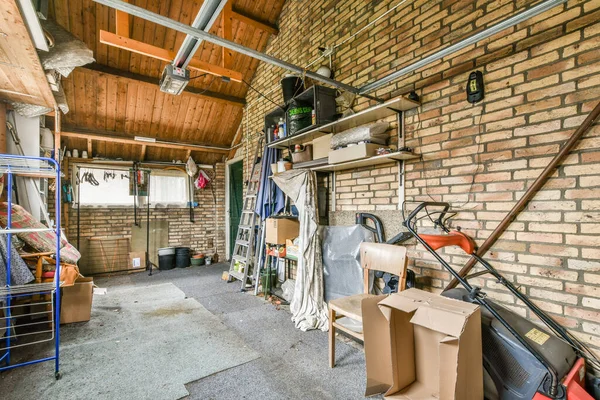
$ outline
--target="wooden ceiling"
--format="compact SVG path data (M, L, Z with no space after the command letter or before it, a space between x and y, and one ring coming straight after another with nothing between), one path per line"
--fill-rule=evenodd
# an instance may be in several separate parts
M18 7L14 0L1 0L0 5L0 100L38 105L54 109L55 101L41 65L34 45L31 39Z
M94 65L77 68L63 83L70 110L62 119L63 131L87 131L124 137L145 136L160 140L229 147L241 121L243 102L248 88L244 83L224 82L218 77L192 71L192 77L201 76L190 82L183 95L177 96L162 93L158 88L158 81L166 62L100 43L99 31L116 32L115 10L89 0L50 0L50 16L93 50L96 61ZM147 147L143 155L141 142L139 146L102 141L93 141L93 154L105 157L137 160L144 156L146 160L163 161L186 158L186 151ZM165 49L176 52L185 38L184 34L130 15L130 38ZM191 24L203 2L198 0L130 0L131 3L181 22ZM273 26L278 18L285 0L229 0L236 12ZM232 19L232 41L263 52L273 31L261 29L240 17ZM258 66L258 60L233 52L230 69L240 72L245 81L250 82ZM194 58L220 66L222 60L222 47L204 42ZM192 155L197 162L212 163L222 159L223 155L193 150ZM68 148L87 149L87 141L79 138L65 138L64 143ZM211 33L222 36L221 18L212 27Z

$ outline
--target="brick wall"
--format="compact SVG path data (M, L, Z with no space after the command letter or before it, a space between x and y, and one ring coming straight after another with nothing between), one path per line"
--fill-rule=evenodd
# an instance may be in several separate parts
M203 252L207 254L218 254L221 261L225 260L225 164L219 162L216 166L216 176L212 183L214 191L214 196L210 188L195 191L194 199L199 205L194 208L194 223L190 222L189 208L151 208L150 220L168 220L168 246L186 246L197 252ZM133 207L82 207L80 214L80 242L83 243L89 237L109 237L116 236L131 238L132 230L134 223L134 212ZM77 236L77 209L69 206L69 222L66 231L67 236L72 244L76 246ZM145 223L146 217L146 209L139 210L138 219Z
M424 68L373 93L387 99L415 90L422 97L422 106L406 115L406 141L423 159L407 162L405 196L408 201L445 200L461 211L452 221L452 226L460 226L481 244L600 99L600 0L573 0ZM501 271L545 309L589 344L600 344L600 228L600 126L596 125L486 256ZM357 87L377 79L434 51L495 23L536 2L532 1L410 0L338 49L334 61L335 78ZM318 46L337 44L400 2L396 1L325 0L311 1L288 0L279 19L280 35L272 38L266 52L298 65L306 65L318 55ZM398 165L392 164L370 169L347 171L337 175L336 210L383 210L399 208ZM449 275L423 249L412 246L410 266L417 273L421 287L439 292L449 281ZM264 114L275 106L250 90L247 99L246 149L253 149ZM282 101L277 81L286 72L261 62L252 85L278 103ZM465 86L470 71L482 70L486 87L486 99L473 107L466 101ZM480 278L476 281L490 295L520 313L528 312L492 280ZM450 247L442 255L459 269L468 259ZM374 104L363 98L357 100L355 111Z

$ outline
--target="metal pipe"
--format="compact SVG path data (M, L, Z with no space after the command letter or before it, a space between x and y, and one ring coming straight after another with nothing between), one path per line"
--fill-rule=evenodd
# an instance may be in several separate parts
M194 21L191 26L195 28L200 29L206 32L210 30L227 2L227 0L206 0L203 3ZM179 49L173 62L173 65L182 68L186 68L203 41L196 38L190 35L187 35Z
M465 39L455 44L441 50L393 73L383 78L368 84L360 88L359 94L363 95L371 92L405 75L455 52L489 37L517 24L546 11L558 5L566 2L568 0L548 0L511 17L495 25Z
M588 116L552 160L518 202L513 207L488 238L478 249L475 254L480 257L484 255L504 232L527 204L544 185L557 166L564 160L575 146L579 140L593 124L600 115L600 103L598 103ZM477 262L476 258L472 257L459 272L460 277L466 276ZM458 281L454 278L444 290L452 289L457 286Z
M290 71L296 73L310 77L310 78L353 93L359 94L359 89L349 85L320 75L298 66L261 52L241 45L201 30L152 12L121 0L93 0L96 2L144 19L189 35L194 37L229 49Z

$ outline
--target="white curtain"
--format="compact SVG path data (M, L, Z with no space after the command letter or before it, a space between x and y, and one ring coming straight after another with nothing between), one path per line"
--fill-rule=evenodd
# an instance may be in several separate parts
M289 171L273 176L273 180L282 190L288 196L292 199L299 212L300 233L299 240L299 249L301 256L298 260L298 265L294 296L290 304L290 309L292 313L292 320L297 328L305 331L313 329L328 330L328 312L327 305L324 300L323 279L323 269L320 240L318 233L317 186L315 172L299 169Z

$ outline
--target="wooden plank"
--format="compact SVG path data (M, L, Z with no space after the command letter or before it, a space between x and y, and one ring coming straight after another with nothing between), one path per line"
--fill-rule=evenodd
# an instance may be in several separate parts
M146 151L147 147L145 144L141 146L140 161L144 161L146 155Z
M121 36L102 30L100 32L100 42L109 45L113 46L139 54L170 62L175 58L176 53L171 51L132 39ZM216 65L193 59L189 64L187 68L209 74L228 77L235 82L242 82L242 73Z
M92 143L92 139L87 139L87 148L88 156L89 158L93 158L93 156L92 149L93 151Z
M115 10L116 14L115 13L116 25L116 34L125 37L130 37L130 18L129 14L119 10Z
M227 40L232 41L232 8L231 1L228 1L225 5L222 11L221 16L221 21L222 37ZM222 64L224 68L231 68L232 64L233 53L232 50L222 47Z
M0 37L0 68L2 72L0 82L0 87L4 90L0 91L0 99L38 105L54 109L56 104L36 50L15 0L2 0L0 4L0 26L3 33Z
M237 151L236 145L237 146L241 141L243 136L242 133L243 128L243 124L240 123L237 130L233 140L231 144L231 151L230 149L227 159L232 159L235 155Z
M1 102L0 103L0 153L4 154L8 153L7 152L6 119L6 104Z
M279 32L278 27L266 21L262 21L258 20L252 16L251 16L240 10L236 9L232 9L232 17L248 25L254 26L256 28L260 29L273 35L278 35Z
M132 81L138 84L150 85L158 90L158 83L157 79L152 77L125 71L95 63L92 63L78 69L91 71L101 76L106 75L116 79L120 79L126 81ZM245 99L222 94L217 92L201 90L197 88L193 88L188 85L184 90L184 94L188 94L195 97L200 97L215 102L233 106L242 107L246 104Z
M118 144L134 145L138 146L145 145L149 147L153 147L165 149L178 150L189 150L203 152L225 154L229 152L229 148L206 146L198 144L188 143L154 142L143 142L134 140L133 138L122 133L120 134L115 134L114 132L98 131L91 131L78 129L71 127L64 127L61 133L62 137L85 139L85 140L90 139L109 143Z

